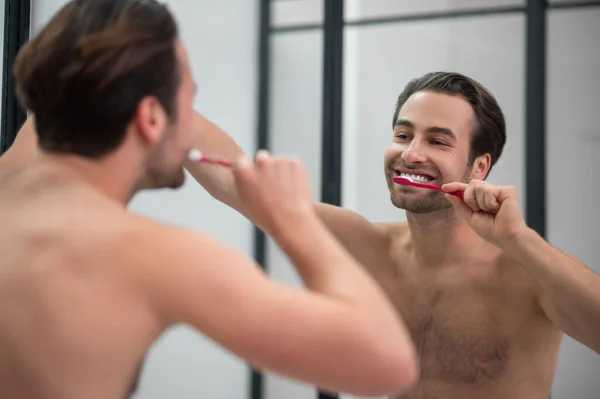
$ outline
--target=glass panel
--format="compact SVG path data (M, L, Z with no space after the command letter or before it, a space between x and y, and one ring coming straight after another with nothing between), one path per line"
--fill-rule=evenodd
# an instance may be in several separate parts
M279 1L271 1L271 23L273 27L281 27L311 24L318 24L323 23L324 15L324 5L323 0L303 0L285 1L281 0Z
M525 6L525 0L422 0L418 1L410 0L346 0L345 7L345 16L346 20L358 20L366 18L376 18L417 14L431 12L454 12L462 10L467 10L519 6Z
M549 242L584 262L587 266L600 273L600 247L597 242L600 231L600 213L597 208L600 189L597 183L598 153L600 149L600 131L598 127L598 113L600 101L600 81L597 74L600 69L600 48L597 41L600 36L600 7L577 10L552 10L548 14L547 119L547 232ZM597 397L600 390L598 375L600 368L600 357L593 351L566 335L559 353L558 366L552 390L552 398L557 399Z
M277 33L272 36L272 45L270 127L271 152L278 155L291 155L299 157L307 168L311 181L315 200L320 200L321 168L321 141L323 37L322 31ZM267 373L265 386L267 399L315 399L315 387ZM285 255L269 237L268 244L268 263L269 273L274 279L293 285L302 286L301 279Z

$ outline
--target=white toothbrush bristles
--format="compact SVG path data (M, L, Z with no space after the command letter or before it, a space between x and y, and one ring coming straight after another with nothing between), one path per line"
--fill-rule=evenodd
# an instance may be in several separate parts
M189 160L193 162L197 162L201 160L203 157L203 156L202 152L196 149L192 149L191 151L190 149L188 156Z

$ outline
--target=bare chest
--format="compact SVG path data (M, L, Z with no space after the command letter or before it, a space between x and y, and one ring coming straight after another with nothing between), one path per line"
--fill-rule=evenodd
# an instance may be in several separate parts
M421 381L433 380L443 382L485 385L501 377L508 368L515 338L529 310L521 291L506 280L502 273L492 270L467 275L461 268L448 269L407 274L393 278L384 278L381 283L407 324L419 354L421 370Z

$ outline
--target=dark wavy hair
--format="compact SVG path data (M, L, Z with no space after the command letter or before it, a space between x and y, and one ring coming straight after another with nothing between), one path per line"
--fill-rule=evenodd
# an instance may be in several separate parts
M17 94L22 106L33 113L40 146L45 151L57 153L71 153L91 158L98 158L116 149L124 140L126 129L133 117L140 101L147 96L156 97L172 120L176 114L176 95L180 84L179 65L176 54L177 24L167 7L154 0L71 0L45 26L39 33L20 50L14 66Z

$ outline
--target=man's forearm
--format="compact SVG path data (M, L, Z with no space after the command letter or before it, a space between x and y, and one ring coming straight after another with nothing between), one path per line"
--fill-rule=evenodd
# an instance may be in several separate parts
M256 223L244 208L236 188L232 170L219 166L193 163L188 161L184 166L195 180L214 198L238 211L247 218ZM197 113L195 117L195 147L205 155L213 158L232 161L238 159L244 154L242 150L230 136L212 122ZM347 229L342 227L344 217L334 212L329 207L316 205L315 211L339 239L339 232Z
M188 161L184 166L190 173L195 180L199 183L216 199L243 213L231 170L220 166L201 164L195 164ZM198 114L195 114L195 147L205 155L209 157L226 160L233 161L243 155L243 151L229 135L210 121Z
M284 223L277 230L268 232L291 260L307 288L312 290L343 299L347 302L364 305L368 302L367 298L380 298L379 289L375 287L375 282L351 255L344 248L335 238L321 221L314 211L307 210L307 212L286 218ZM374 310L381 305L378 300L372 304ZM357 299L356 292L361 292L361 297Z
M504 248L508 254L519 262L527 270L543 289L546 297L557 311L552 312L555 316L554 323L566 333L582 341L596 351L600 351L600 335L596 332L600 331L600 275L596 273L574 258L560 251L549 244L533 230L527 229L509 242Z

